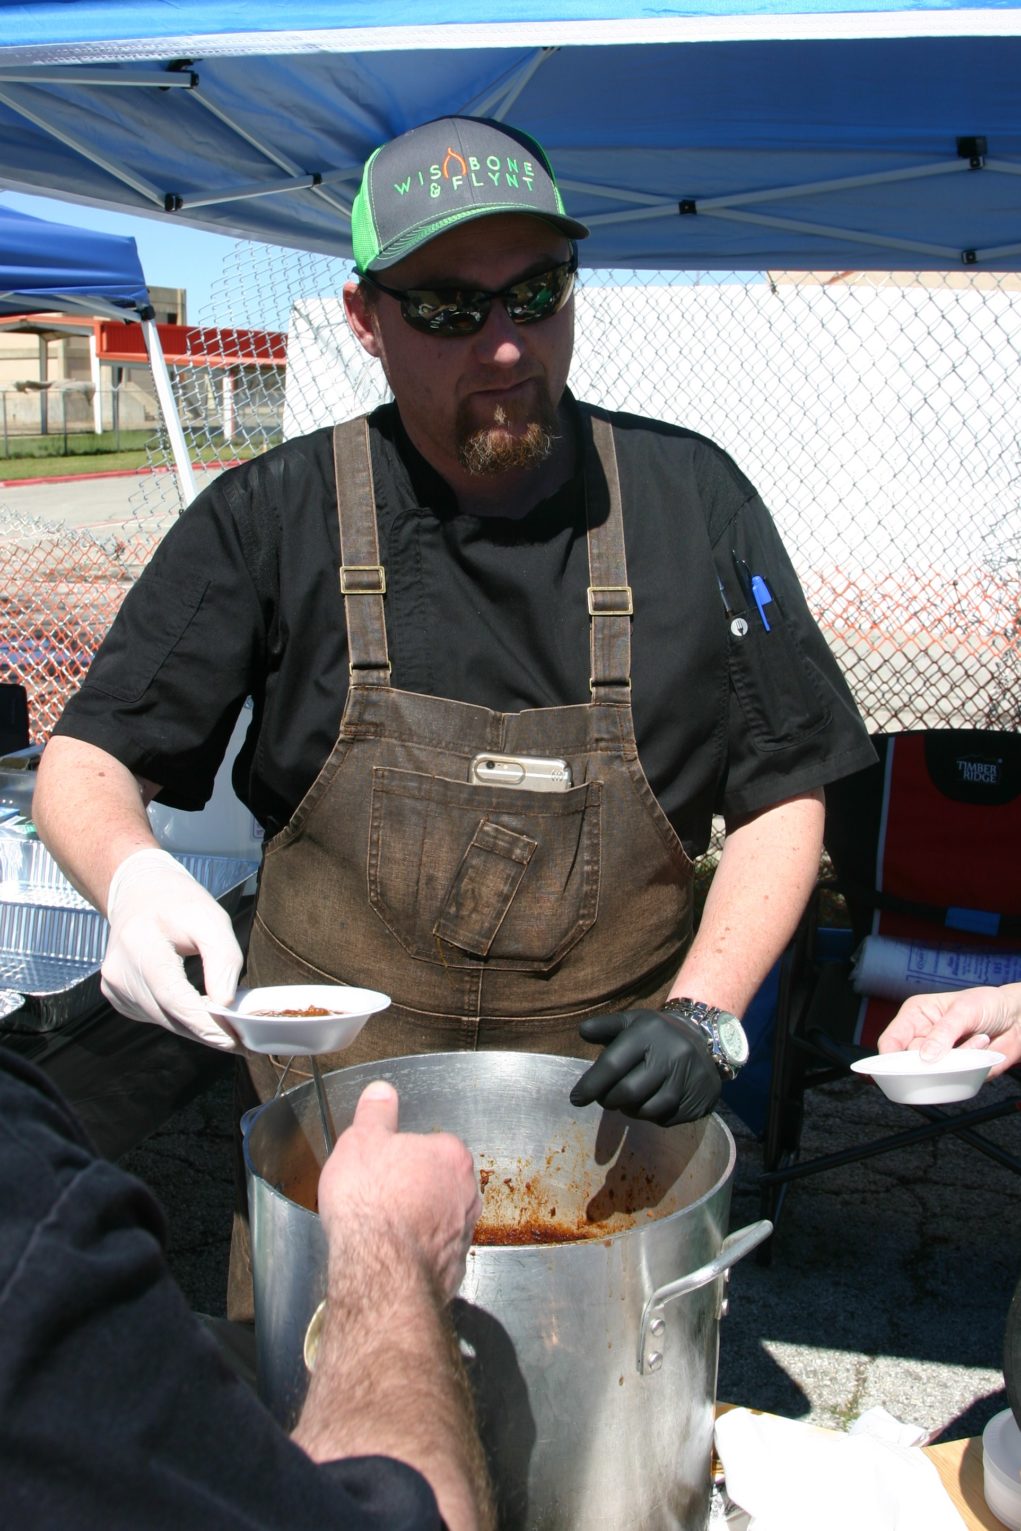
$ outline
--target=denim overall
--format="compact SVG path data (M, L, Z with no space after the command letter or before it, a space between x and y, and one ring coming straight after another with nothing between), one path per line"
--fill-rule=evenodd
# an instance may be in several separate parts
M393 1004L369 1020L351 1047L319 1059L323 1070L408 1054L467 1049L519 1050L586 1057L600 1050L579 1038L578 1023L590 1014L663 1001L691 939L692 864L650 789L638 759L630 699L631 593L627 580L622 506L610 423L582 415L590 589L590 702L509 713L391 687L384 614L385 572L380 565L368 428L363 418L336 426L334 442L350 683L337 742L289 823L266 846L244 982L250 986L297 982L337 982L383 990ZM567 790L546 792L470 783L469 762L480 752L566 758L574 783ZM244 1315L248 1230L236 1221L231 1273L231 1316ZM260 1099L271 1097L288 1059L249 1054L250 1081ZM295 1059L287 1083L309 1075L308 1059Z
M596 1052L578 1036L578 1021L594 1013L663 999L691 938L691 863L653 795L639 764L630 701L630 614L621 501L610 425L596 417L584 449L588 529L591 701L508 714L391 687L367 423L359 419L335 427L334 444L351 683L335 747L287 826L266 847L245 982L252 985L305 981L345 983L382 990L393 998L391 1008L373 1017L348 1050L319 1060L323 1069L436 1050L511 1049L583 1056ZM480 752L566 758L574 785L553 793L475 784L468 780L470 760ZM261 1095L276 1086L276 1070L253 1058Z

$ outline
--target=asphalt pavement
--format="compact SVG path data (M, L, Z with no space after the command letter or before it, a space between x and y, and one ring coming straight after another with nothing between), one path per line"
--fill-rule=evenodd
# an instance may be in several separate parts
M127 522L153 517L170 522L181 510L174 476L167 471L102 473L69 478L59 473L49 478L8 481L3 480L3 463L0 459L0 508L47 522L60 522L75 528L88 528L99 536L117 531ZM199 490L219 476L221 468L195 465L194 472Z

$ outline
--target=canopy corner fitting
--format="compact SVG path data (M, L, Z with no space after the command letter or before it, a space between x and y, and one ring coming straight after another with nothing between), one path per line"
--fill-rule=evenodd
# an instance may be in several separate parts
M984 168L987 151L987 137L980 135L957 136L956 143L957 156L969 160L969 169L976 170Z
M683 216L688 215L696 215L698 211L696 200L692 198L680 200L678 204L678 213Z

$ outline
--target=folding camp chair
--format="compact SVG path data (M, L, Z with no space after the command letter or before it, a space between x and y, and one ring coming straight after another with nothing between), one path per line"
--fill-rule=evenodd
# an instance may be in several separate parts
M23 684L14 682L0 683L0 755L30 746L27 691Z
M796 1179L949 1132L1021 1174L1021 1160L975 1130L979 1123L1021 1109L1021 1098L967 1108L910 1107L925 1118L925 1124L804 1162L799 1157L806 1090L845 1075L852 1062L875 1052L878 1038L903 1001L856 993L851 984L854 957L866 937L886 937L913 945L914 967L947 963L946 949L998 950L1003 966L1009 952L1021 950L1021 735L977 729L875 735L879 763L827 788L825 844L834 869L833 880L822 882L782 964L760 1190L763 1216L777 1220L787 1185ZM822 901L836 891L844 896L851 930L827 929L819 914Z

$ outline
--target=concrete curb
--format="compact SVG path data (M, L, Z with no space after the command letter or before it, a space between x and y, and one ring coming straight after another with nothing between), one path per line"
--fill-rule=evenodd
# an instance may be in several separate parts
M167 473L175 471L169 464L130 469L98 471L89 473L66 474L5 480L0 480L0 488L18 488L36 484L58 484L74 482L132 477L156 473ZM226 461L214 461L192 464L193 468L199 471L214 469L227 469L240 465L241 459Z

